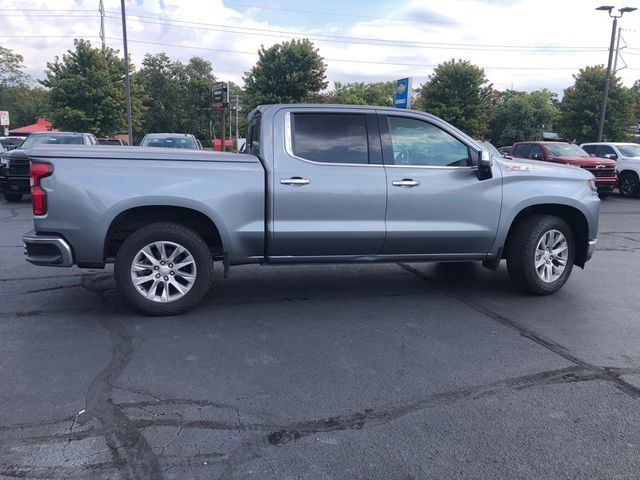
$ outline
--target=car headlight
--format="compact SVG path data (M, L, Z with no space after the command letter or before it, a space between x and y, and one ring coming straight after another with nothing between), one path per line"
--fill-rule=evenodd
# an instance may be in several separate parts
M591 179L587 181L588 185L588 186L592 191L597 193L597 188L596 184L595 179Z
M0 165L8 165L9 161L8 158L6 158L0 157Z

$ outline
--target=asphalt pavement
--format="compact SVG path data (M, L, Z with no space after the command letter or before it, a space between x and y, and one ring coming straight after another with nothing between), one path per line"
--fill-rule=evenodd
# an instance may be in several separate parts
M234 268L226 281L219 266L208 299L194 311L178 317L153 318L136 315L121 304L110 271L34 267L24 261L20 235L32 228L29 201L11 205L0 200L0 479L400 479L640 479L640 309L638 272L640 268L640 200L613 196L602 202L599 247L584 271L576 268L564 289L549 297L523 295L510 284L504 264L494 273L474 264L408 264Z

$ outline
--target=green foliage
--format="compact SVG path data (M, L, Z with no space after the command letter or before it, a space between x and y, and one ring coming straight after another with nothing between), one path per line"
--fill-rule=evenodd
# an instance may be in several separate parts
M117 56L117 51L109 48L100 49L91 47L90 41L74 40L74 50L69 50L63 57L61 62L57 56L53 63L47 63L46 78L40 82L48 89L48 103L45 116L52 122L53 126L62 130L89 132L99 136L111 135L127 131L126 99L124 83L124 61ZM134 130L139 129L141 107L139 86L132 81L132 112L134 120Z
M494 110L491 122L492 140L495 145L510 145L517 141L532 140L542 140L542 131L552 131L559 114L559 109L554 103L555 94L545 89L540 91L535 91L530 93L508 90L501 92L498 103Z
M245 89L245 103L248 111L260 104L287 103L303 102L317 99L316 95L327 86L324 60L308 39L294 40L275 45L267 49L263 47L258 51L259 59L255 66L244 75Z
M210 128L210 93L215 79L210 62L199 57L192 57L187 64L177 61L172 61L164 52L155 55L147 54L144 58L141 69L137 76L145 94L143 101L145 108L143 123L143 133L177 132L193 134L202 140L204 146L212 136ZM214 115L213 121L217 126L217 120Z
M468 134L477 137L483 136L488 129L492 103L494 99L494 92L485 75L484 70L464 60L453 60L437 65L434 72L422 87L415 108L436 115L459 128Z
M636 80L630 90L633 97L634 113L634 120L635 124L640 123L640 80Z
M561 104L560 135L578 143L597 140L597 135L606 75L606 70L603 65L587 66L574 76L575 84L564 90L564 96ZM603 138L608 141L623 141L629 138L629 127L633 121L633 96L630 90L621 85L620 79L613 74L610 82L608 103L605 120Z
M343 84L339 82L335 82L334 90L326 97L329 103L362 105L389 106L394 106L395 86L395 81L388 82L366 83L361 82L357 83L349 83Z
M34 88L26 86L11 86L7 87L0 87L0 110L4 110L9 111L11 124L12 128L24 126L34 123L38 117L44 116L46 100L46 91L41 88Z
M3 88L13 86L25 86L29 81L29 76L22 71L24 68L22 55L14 53L13 50L0 46L0 88Z

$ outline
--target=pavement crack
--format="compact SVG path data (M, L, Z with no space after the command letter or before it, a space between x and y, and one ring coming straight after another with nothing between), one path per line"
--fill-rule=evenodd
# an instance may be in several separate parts
M134 424L122 411L120 407L112 402L112 385L129 363L134 350L132 339L123 323L119 319L102 316L101 324L110 334L112 346L112 357L110 362L96 377L88 390L86 398L86 414L98 420L105 430L105 437L107 444L111 450L113 460L122 464L120 471L127 479L136 480L141 478L150 479L161 479L160 464L157 457L144 437Z
M462 295L457 294L449 289L445 289L438 285L435 285L431 278L423 274L417 269L406 264L398 264L400 268L429 283L436 289L448 296L460 302L479 313L517 332L522 336L540 345L559 356L591 373L595 376L601 379L609 382L615 387L626 394L634 398L640 398L640 388L634 386L623 380L621 375L615 373L611 370L600 366L594 365L578 357L572 353L565 347L552 340L545 337L509 318L494 311Z

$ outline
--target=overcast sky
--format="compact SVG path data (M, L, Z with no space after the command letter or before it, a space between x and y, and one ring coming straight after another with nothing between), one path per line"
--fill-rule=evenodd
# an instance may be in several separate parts
M486 77L499 89L510 88L529 91L546 88L558 93L573 83L572 75L585 65L606 64L612 24L606 12L594 10L603 0L328 0L318 1L272 0L126 0L129 54L138 67L146 53L166 52L171 58L186 61L196 54L212 62L215 75L220 79L242 83L242 75L256 63L258 49L294 38L310 38L326 61L329 82L385 81L410 76L415 88L425 81L435 65L452 58L466 59L485 69ZM73 47L73 38L86 38L99 45L99 0L0 0L0 44L22 55L29 74L41 79L46 63ZM617 67L629 66L619 72L624 84L630 87L640 76L640 15L639 11L625 14L619 24L622 28L621 57ZM122 51L122 32L119 0L104 0L107 45ZM640 7L639 0L626 0L618 6Z

